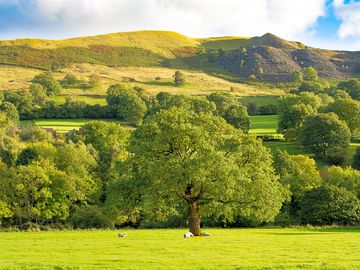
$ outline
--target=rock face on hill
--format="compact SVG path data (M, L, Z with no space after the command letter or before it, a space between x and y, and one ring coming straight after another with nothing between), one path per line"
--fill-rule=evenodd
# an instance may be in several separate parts
M292 73L296 70L301 70L305 67L311 66L315 68L321 77L336 78L340 79L353 76L358 72L359 52L333 51L324 50L308 47L298 42L290 42L282 39L271 34L265 34L264 36L251 38L248 46L234 50L228 51L219 56L217 62L218 66L239 77L254 78L267 81L288 81L292 79Z

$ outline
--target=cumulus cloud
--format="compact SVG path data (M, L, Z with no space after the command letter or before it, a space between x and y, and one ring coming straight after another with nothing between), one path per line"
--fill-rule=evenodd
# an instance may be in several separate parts
M145 29L173 30L190 36L197 37L223 35L236 35L249 36L260 35L266 32L271 32L286 38L292 38L305 33L311 33L318 18L325 14L326 0L304 0L298 1L290 0L192 0L55 0L0 0L0 3L6 2L15 4L20 7L27 17L32 16L43 23L43 29L53 34L60 30L68 35L85 35L109 32L127 31ZM29 4L30 8L23 7Z
M352 1L346 4L345 4L343 0L334 0L333 4L335 11L335 15L341 20L341 24L338 31L339 38L356 37L360 37L360 2Z

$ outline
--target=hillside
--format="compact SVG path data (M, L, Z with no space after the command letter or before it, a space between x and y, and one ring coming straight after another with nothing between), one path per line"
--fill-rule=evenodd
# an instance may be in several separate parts
M298 42L287 41L269 33L259 37L248 38L244 37L226 37L195 39L184 36L174 32L158 31L140 31L136 32L117 33L88 37L59 40L21 39L20 40L0 41L0 64L14 66L27 67L44 70L58 70L76 64L97 64L112 67L161 67L190 69L208 72L228 72L240 78L247 79L251 76L263 81L289 81L292 72L307 66L314 66L319 72L319 76L338 79L353 76L360 71L360 52L332 51L313 48L304 45Z

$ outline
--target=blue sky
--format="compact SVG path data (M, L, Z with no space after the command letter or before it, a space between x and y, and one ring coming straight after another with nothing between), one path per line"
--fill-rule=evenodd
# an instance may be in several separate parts
M64 38L116 32L140 30L167 30L176 31L192 37L203 37L228 35L237 36L257 36L269 32L273 33L287 39L300 41L311 46L332 49L360 50L360 0L212 0L66 0L0 0L0 39L33 38L59 39Z

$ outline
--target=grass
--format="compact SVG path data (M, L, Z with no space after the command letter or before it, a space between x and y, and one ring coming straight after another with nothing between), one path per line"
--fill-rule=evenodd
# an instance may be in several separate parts
M60 133L66 133L72 130L77 130L81 128L81 126L82 126L91 121L96 120L94 119L40 119L34 121L35 126L41 127L44 128L51 128ZM97 119L100 120L109 121L121 123L115 119Z
M255 103L258 107L266 105L275 105L278 103L279 97L280 96L274 96L268 95L270 96L253 96L241 97L240 99L241 103L247 105L252 102L253 103Z
M279 96L284 94L284 90L280 88L273 88L266 84L252 85L242 83L234 82L198 71L190 70L181 70L185 75L187 83L185 87L176 87L173 83L172 77L175 71L174 69L157 67L109 67L101 65L89 64L75 64L54 73L55 79L62 80L66 74L74 74L80 81L87 82L90 75L97 74L101 77L101 85L95 89L90 88L86 89L76 88L63 89L62 96L55 98L59 102L63 102L66 96L78 97L92 104L98 103L103 105L105 101L100 98L106 94L107 89L110 85L122 82L126 82L130 79L135 81L128 84L143 88L147 96L153 96L162 91L174 94L182 94L202 96L215 92L227 92L240 97L257 96L254 98L260 102L266 100L268 95L273 97L268 98L269 101L277 98L273 96ZM0 91L7 89L12 90L25 89L29 87L34 76L43 71L28 68L16 67L12 67L0 65ZM160 77L160 80L155 80L156 77Z
M74 100L77 101L83 101L88 104L93 105L94 105L98 104L103 106L107 104L105 97L106 96L94 95L68 95L70 97ZM56 102L57 104L61 104L65 103L67 95L60 95L62 96L54 96L50 98L50 100Z
M199 43L198 41L175 32L165 31L136 31L132 32L124 32L93 36L67 39L63 40L51 40L29 39L7 40L0 41L0 46L26 46L35 49L57 49L73 47L87 48L93 46L106 46L107 48L114 47L129 47L145 49L166 57L173 57L172 50L183 47L196 47Z
M276 115L259 115L257 116L250 116L251 124L249 133L261 135L268 134L276 134L277 132L278 124L278 116Z
M115 231L72 231L38 232L6 232L0 233L0 269L245 269L356 269L360 268L359 246L360 238L360 227L355 227L343 228L255 229L209 229L210 237L183 240L182 235L186 229L138 230L125 230L129 235L123 239L118 239Z

